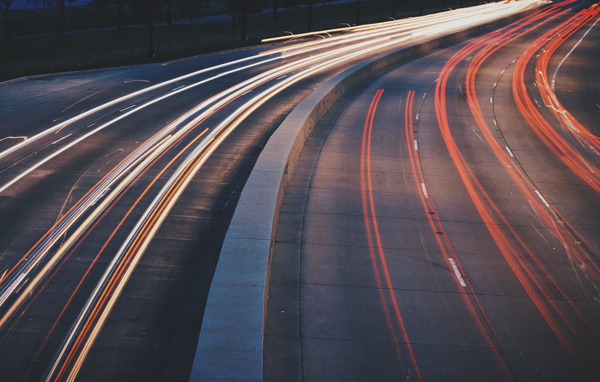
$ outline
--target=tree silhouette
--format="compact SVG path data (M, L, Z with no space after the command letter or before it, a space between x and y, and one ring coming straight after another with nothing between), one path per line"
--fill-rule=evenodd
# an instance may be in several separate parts
M34 2L35 6L36 5L40 3L43 3L43 9L45 13L46 9L47 0L27 0L28 3Z
M93 6L96 12L97 19L98 23L98 27L102 33L103 27L103 16L110 3L110 0L89 0L88 4ZM71 2L71 0L68 1Z
M264 3L260 0L226 0L226 5L229 12L232 16L235 32L235 23L236 15L239 15L240 20L242 23L242 34L241 38L243 42L247 40L247 15L253 13L261 11L263 8Z
M4 31L5 35L4 35L6 39L10 39L11 38L11 34L9 16L10 7L12 2L12 0L0 0L0 10L1 10L3 14L4 24Z
M112 3L118 5L118 29L120 30L124 29L124 0L112 0Z
M205 0L180 0L175 3L178 8L184 13L186 13L190 22L191 27L193 23L193 20L198 14L204 2L208 7L209 1Z
M155 12L157 7L162 5L165 3L160 0L130 0L128 1L133 17L137 20L148 27L148 57L155 57L154 46L154 34L153 32Z
M54 0L59 17L58 24L58 32L62 35L66 34L65 33L65 13L64 8L65 0Z

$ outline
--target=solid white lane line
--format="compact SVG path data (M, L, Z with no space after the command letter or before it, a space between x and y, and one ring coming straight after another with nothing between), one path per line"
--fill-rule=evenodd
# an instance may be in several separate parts
M132 105L123 109L122 109L118 112L123 112L132 108L136 106L135 104L133 105Z
M100 199L101 199L108 194L111 190L111 188L108 188L91 203L90 206L95 206Z
M71 136L73 134L71 133L51 143L53 145Z
M451 265L456 276L459 281L459 282L462 287L466 287L466 284L461 274L460 273L458 268L455 262L452 258L449 258Z
M535 190L535 192L537 195L547 208L550 208L550 206L547 202L546 200L541 194L538 190Z

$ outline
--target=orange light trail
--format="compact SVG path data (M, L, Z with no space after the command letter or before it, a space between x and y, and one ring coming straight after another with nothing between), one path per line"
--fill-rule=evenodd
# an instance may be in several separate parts
M132 256L127 256L120 263L115 273L110 280L95 307L92 311L83 328L76 339L74 345L70 347L67 357L57 375L55 380L61 380L66 372L68 367L76 353L80 350L83 340L90 330L92 324L99 314L100 310L106 303L108 297L116 286L116 282L122 275L127 266L131 264ZM119 223L96 256L98 258L126 220L141 200L149 191L152 187L172 164L209 130L205 129L182 149L155 177L133 204ZM76 292L74 290L72 297Z
M69 217L68 222L65 216L58 224L51 228L52 236L45 235L35 246L37 251L41 251L42 255L35 253L34 256L29 256L33 250L24 256L23 256L22 260L28 258L29 264L37 264L51 246L56 242L57 238L61 236L64 229L58 231L55 229L61 225L64 227L68 227L74 223L86 210L86 208L80 208L83 206L78 206L77 213L68 213ZM243 82L246 84L255 81L265 80L271 76L270 78L277 73L280 75L291 71L300 69L304 65L309 65L316 62L320 58L324 58L330 56L336 56L343 52L357 47L356 46L342 48L335 52L326 52L315 57L311 57L289 64L284 65L283 67L274 69L257 76L253 79ZM347 59L351 59L367 52L372 52L378 49L389 47L399 44L402 40L395 40L397 41L382 42L378 45L373 46L374 42L364 43L360 43L366 47L360 54L349 54L343 57ZM17 278L8 286L5 289L0 296L0 304L17 288L24 278ZM44 162L66 149L68 147L65 147L50 156L29 169L27 171L31 171L39 166ZM7 273L0 282L0 288L4 282L13 272L17 266L21 266L21 262L20 262ZM104 190L97 186L94 191L94 195L100 195ZM465 14L470 17L475 17L470 13L475 12L475 15L479 15L479 11L470 11ZM511 6L498 13L514 11L513 7ZM223 64L209 69L212 70L223 67L228 65ZM233 91L240 88L241 84L237 86L227 90L229 91ZM192 85L196 86L207 81L208 80L204 80ZM246 87L246 92L253 89L256 86ZM470 22L468 18L461 21L459 23L466 23ZM145 105L144 107L165 97L164 96ZM177 91L177 92L189 89L193 86L188 86L185 88ZM497 6L488 5L487 7L495 9L499 7ZM219 74L213 78L222 77L225 74ZM527 5L527 2L523 2L519 7ZM10 185L18 179L16 178L8 184ZM21 277L25 274L21 272L17 277ZM26 173L22 173L18 178L20 179ZM197 74L204 71L200 71L193 74ZM109 186L107 185L103 187L105 189ZM71 212L76 210L71 208ZM5 184L3 188L8 187ZM114 176L114 172L110 174ZM192 74L183 77L191 76ZM441 17L448 17L444 15ZM217 98L214 96L213 100ZM328 66L324 65L323 68ZM108 122L113 123L114 121ZM225 94L226 92L221 93Z
M527 64L538 50L552 39L556 39L561 33L569 36L598 14L599 10L594 7L582 10L568 21L547 32L534 41L516 62L512 83L512 88L515 101L521 113L531 128L554 155L578 177L596 192L600 194L600 169L593 164L563 138L542 115L537 109L527 91L525 84L525 73ZM550 56L542 53L536 66L536 81L545 103L558 120L573 128L567 128L582 144L596 156L600 158L600 141L570 115L560 104L549 87L545 73ZM556 43L551 43L551 49ZM560 44L561 40L555 40Z
M47 380L51 380L54 373L58 372L62 375L67 372L62 366L58 369L60 363L64 361L63 357L67 356L68 364L73 358L75 353L68 351L69 345L73 340L83 347L67 378L69 381L75 378L89 350L120 293L144 252L168 213L194 175L212 153L235 128L252 112L262 104L288 86L309 76L315 72L336 64L342 58L338 57L325 63L280 82L266 91L250 100L224 121L204 139L195 151L188 156L191 161L171 178L171 185L163 190L155 199L155 205L147 208L147 217L142 219L138 222L139 228L134 229L130 235L131 241L127 241L122 247L125 252L116 256L113 261L114 269L108 269L105 275L107 281L102 282L103 286L99 284L92 295L103 296L102 304L97 303L97 297L91 297L81 313L80 317L63 345L62 350L58 353L54 363L47 375ZM85 344L81 345L84 337L75 333L82 324L85 329L85 333L90 333ZM89 308L97 320L91 329L92 320L87 320ZM118 272L116 279L113 272ZM105 306L100 313L101 305ZM134 254L134 259L130 260L132 254ZM128 264L128 268L122 268Z
M329 35L332 33L349 32L353 36L361 32L371 32L375 30L382 30L393 28L404 27L416 25L423 25L423 23L432 21L438 23L444 20L460 17L466 14L476 15L483 17L485 12L497 10L500 7L512 6L506 2L504 3L494 3L482 4L478 6L451 10L450 12L442 12L413 18L393 20L390 21L339 28L302 33L300 34L284 35L260 40L264 43L287 40L292 40L307 37L313 37L325 34ZM328 39L343 38L346 36L337 36ZM522 7L525 3L520 4L511 4Z
M174 162L192 145L209 130L205 129L182 149L157 175L133 204L114 230L96 255L84 274L54 323L51 329L40 347L29 368L30 370L37 358L69 305L84 281L87 277L100 256L104 251L115 235L128 217L141 200L155 183ZM108 208L101 218L97 220L85 236L89 235L95 227L109 211ZM121 194L113 203L115 205L136 182L132 182L128 187L126 191ZM57 267L52 276L47 279L46 284L51 280L61 267ZM138 177L138 181L151 167L147 167ZM172 147L178 144L185 136L185 135L171 145ZM155 163L166 154L166 150L159 157L155 159ZM70 252L63 262L74 252L77 247L75 247ZM77 246L79 246L85 237L83 237ZM38 296L43 289L43 286L38 292ZM35 297L30 303L35 302ZM25 374L24 379L27 378ZM3 338L0 342L4 340Z
M421 204L426 215L432 232L436 240L438 247L442 253L447 267L451 270L456 266L459 273L454 279L455 283L472 318L498 363L509 380L513 380L513 376L509 369L514 370L511 360L495 329L484 310L467 277L462 277L465 273L455 252L447 236L434 205L431 195L426 198L422 192L417 192L420 198ZM417 147L413 142L417 142L413 129L412 120L412 111L415 91L409 90L405 106L405 119L406 145L409 156L414 181L418 190L426 184ZM492 333L496 343L500 347L509 366L505 364L486 328ZM468 288L468 294L463 288ZM476 309L471 299L475 302ZM481 320L480 315L485 323Z
M391 317L383 290L381 279L377 265L377 260L373 242L367 197L366 176L367 139L369 128L369 123L375 102L379 99L383 90L378 89L372 100L367 113L367 117L365 121L361 145L361 159L360 163L361 179L361 196L366 233L371 262L380 299L383 308L390 333L391 333L397 354L402 370L406 370L406 368L398 346L398 340L392 324Z
M312 63L321 57L312 57L307 59L292 63L260 74L218 94L194 108L150 138L146 143L126 158L108 174L61 218L9 272L0 281L1 292L0 305L23 283L24 276L44 258L51 248L68 228L76 222L88 208L94 205L92 201L113 183L117 181L123 173L137 165L136 171L140 171L152 161L149 156L161 154L157 145L153 149L151 144L164 142L159 140L193 113L206 107L206 110L174 135L166 138L172 141L188 131L202 121L235 99L282 74L299 68L307 62ZM52 256L49 263L44 268L44 272L37 274L26 290L32 290L42 278L68 249L101 212L118 194L135 175L130 173L124 182L120 183L93 212L77 230L59 249L57 253ZM345 56L318 65L272 87L271 92L280 91L291 84L317 71L322 70L346 58L352 58L361 53L351 53ZM24 300L27 294L21 294L5 315L0 320L1 327ZM8 285L1 284L19 267L24 269L11 279ZM263 97L262 101L255 97L252 102L254 110L268 99ZM219 132L218 128L215 133Z
M554 79L551 86L548 80L547 70L550 59L552 55L563 43L586 23L597 16L600 10L593 7L578 13L579 20L565 24L550 37L550 41L538 56L536 63L535 75L539 91L545 105L564 128L572 134L580 143L585 148L596 157L600 159L600 139L591 133L588 129L575 119L573 115L567 111L557 98L554 92ZM554 78L555 77L560 65L555 70ZM593 27L600 19L591 26ZM540 45L544 43L543 40ZM573 49L578 45L576 44Z
M514 183L536 211L536 215L543 219L545 226L550 228L553 233L561 242L565 248L570 248L567 253L574 256L580 268L592 278L595 285L600 285L600 269L581 247L572 245L574 241L585 240L578 237L574 237L566 230L557 225L555 216L550 213L560 214L550 207L551 211L544 207L535 193L537 189L524 172L520 171L495 138L483 115L475 89L475 79L478 70L485 60L496 51L519 36L515 35L502 41L502 36L488 43L489 48L481 49L470 61L467 71L466 92L469 107L481 132L489 147L501 163L506 172L510 175ZM555 281L540 263L536 256L532 258L552 283L566 299L565 294ZM561 215L560 220L570 227L571 231L576 232ZM583 264L588 262L592 263L591 268ZM576 309L572 302L568 300L574 309ZM564 23L569 24L572 18ZM587 246L593 251L593 246ZM547 18L544 22L551 20ZM530 29L536 28L539 24Z
M363 214L373 269L377 284L380 297L386 316L387 321L395 343L398 347L398 342L391 323L390 313L388 309L378 268L378 263L381 267L389 297L395 314L396 321L400 329L401 334L410 358L411 364L417 380L422 381L420 372L409 341L400 310L394 291L393 284L390 277L386 259L379 231L372 189L371 168L371 141L374 119L376 110L384 90L380 88L376 93L370 105L364 125L361 149L361 194L363 206ZM408 379L412 375L411 370L406 368L402 356L398 353L402 367ZM375 240L379 262L377 260L373 243L373 233Z
M503 168L510 173L512 179L524 196L539 211L547 215L546 223L551 230L556 224L534 196L528 184L524 183L522 174L517 173L513 166L509 166L510 160L492 136L482 114L474 89L474 80L477 69L495 46L500 46L500 39L506 39L514 29L505 29L502 35L498 35L486 42L487 38L493 35L484 36L466 46L448 61L441 73L439 81L436 86L435 99L436 116L445 142L451 157L470 196L482 219L511 268L548 324L575 361L580 362L572 343L560 322L564 323L572 333L587 347L585 342L574 329L567 318L550 297L534 272L522 259L519 248L528 255L550 280L553 285L566 297L558 285L544 268L507 220L476 178L453 139L446 111L446 88L449 77L455 67L463 60L479 50L469 65L467 72L467 94L469 106L489 146L503 164ZM566 250L578 251L584 257L585 252L572 245L567 246L563 235L562 240ZM550 20L546 17L541 20L540 24ZM553 232L561 231L559 226ZM518 27L517 22L511 27ZM501 228L506 227L507 232ZM583 317L579 311L574 309Z

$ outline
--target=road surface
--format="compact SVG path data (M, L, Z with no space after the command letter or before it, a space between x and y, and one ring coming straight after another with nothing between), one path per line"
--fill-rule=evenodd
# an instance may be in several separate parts
M565 12L550 8L495 32L413 60L377 76L343 98L317 126L305 146L282 205L273 252L264 348L264 380L346 381L383 380L460 381L597 381L600 377L600 311L598 289L600 285L600 197L597 179L600 160L596 146L600 132L599 83L598 10L589 6Z
M186 380L189 376L206 299L220 247L243 185L268 137L294 105L326 79L357 63L391 49L537 6L536 2L494 4L372 26L362 26L332 35L316 36L306 40L216 55L165 65L47 77L0 87L0 343L0 380Z

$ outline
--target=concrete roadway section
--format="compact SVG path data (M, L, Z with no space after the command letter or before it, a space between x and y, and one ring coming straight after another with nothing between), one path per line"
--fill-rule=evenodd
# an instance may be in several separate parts
M600 377L598 283L595 277L587 277L583 265L572 257L573 249L558 238L561 221L550 227L533 206L537 201L526 199L494 153L470 113L465 94L465 77L471 56L459 63L449 76L446 98L452 137L475 178L491 198L488 206L507 218L497 229L484 221L457 170L437 121L434 91L445 63L470 41L415 59L372 79L345 96L317 126L307 142L283 200L273 252L264 344L264 381L373 381L408 380L441 381L597 381ZM474 82L482 112L499 146L511 148L513 164L529 178L546 200L592 244L590 266L597 266L600 232L600 198L557 160L529 128L514 102L511 83L513 64L533 40L568 17L563 15L509 43L483 62ZM591 131L599 132L598 113L593 102L580 100L600 90L596 76L600 61L596 26L560 69L556 85L558 96ZM549 74L592 24L594 19L562 45L550 62ZM508 257L498 245L506 231L520 239L521 250L515 258ZM523 281L516 274L524 269L534 269ZM533 79L527 77L527 86L535 99ZM537 284L535 291L526 290L527 280ZM410 108L405 107L412 90L415 98ZM405 123L409 109L413 118L408 120L408 135ZM421 165L412 165L416 154ZM508 263L517 263L517 273ZM565 333L562 343L557 333ZM550 323L560 322L554 330Z

